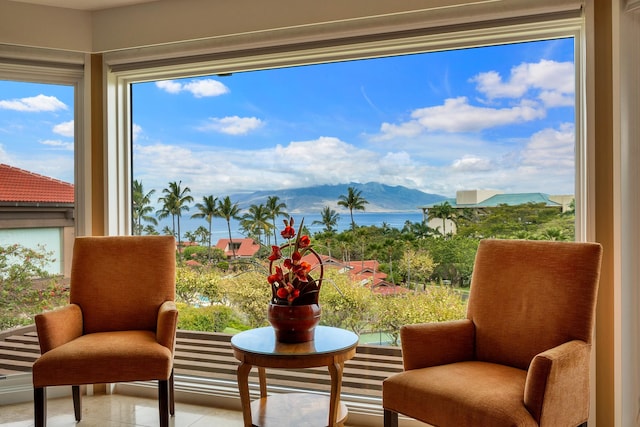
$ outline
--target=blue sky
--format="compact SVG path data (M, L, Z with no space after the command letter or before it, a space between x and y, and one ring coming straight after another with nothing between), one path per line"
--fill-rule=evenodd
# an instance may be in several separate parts
M203 195L223 196L244 191L294 188L314 185L372 181L404 186L451 197L462 189L493 189L508 192L543 192L551 194L574 194L574 84L573 39L556 40L348 62L136 84L133 90L134 156L134 178L142 181L146 192L155 188L158 195L173 180L189 186L196 201ZM72 183L73 93L69 87L0 82L0 161Z

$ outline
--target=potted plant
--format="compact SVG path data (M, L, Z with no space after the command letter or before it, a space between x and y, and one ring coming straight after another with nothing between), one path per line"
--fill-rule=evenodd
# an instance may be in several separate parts
M294 227L294 219L284 220L285 227L280 235L288 241L280 246L272 246L272 251L269 257L269 275L267 280L271 287L272 295L268 310L268 319L275 331L278 342L303 342L313 340L315 327L319 323L321 312L319 301L319 295L324 273L323 261L319 254L312 248L310 238L306 235L301 235L304 219L301 222L297 233ZM318 270L316 277L312 277L312 270ZM307 260L311 254L313 265Z

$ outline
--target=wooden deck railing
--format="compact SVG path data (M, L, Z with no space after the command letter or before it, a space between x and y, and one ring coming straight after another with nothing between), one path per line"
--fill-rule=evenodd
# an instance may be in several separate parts
M211 333L180 330L177 334L175 361L175 376L207 378L235 382L238 362L234 357L230 343L231 335L219 333ZM391 374L402 370L401 351L396 347L360 345L354 358L345 364L343 376L342 394L362 397L376 401L381 398L381 389L382 381ZM14 330L0 335L0 376L18 373L30 372L31 366L40 354L35 327L31 326ZM273 389L281 388L323 392L328 391L330 380L326 367L294 370L271 370L267 372L268 386ZM252 370L250 381L257 381L257 370Z

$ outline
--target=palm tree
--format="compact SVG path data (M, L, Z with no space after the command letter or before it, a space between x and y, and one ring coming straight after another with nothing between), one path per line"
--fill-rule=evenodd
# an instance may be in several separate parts
M229 238L229 245L231 246L233 255L233 259L237 258L236 257L235 249L233 243L231 233L230 223L231 219L240 219L239 216L241 209L239 208L237 203L232 203L229 196L227 196L222 200L218 200L217 204L218 203L216 211L216 216L223 218L227 221Z
M334 232L338 222L341 216L334 210L329 207L331 206L325 206L321 212L321 220L316 220L312 222L312 225L318 224L324 226L326 232Z
M287 207L286 203L282 202L279 202L279 196L269 196L266 203L266 208L268 213L268 217L271 219L273 228L274 244L278 246L277 239L277 228L275 223L276 219L280 216L284 216L285 218L289 218L289 214L284 211Z
M259 244L261 244L261 233L263 230L266 236L269 233L272 226L269 221L270 217L268 208L262 204L257 205L253 203L249 208L247 214L243 215L241 223L242 227L251 235L256 235Z
M159 198L158 201L163 203L163 212L160 214L167 216L171 214L177 226L177 231L178 247L181 247L180 218L183 211L188 211L190 207L186 204L193 202L193 197L188 194L191 191L189 187L181 188L181 182L174 182L169 182L169 187L164 189L163 190L164 197Z
M205 218L208 224L208 258L210 261L211 255L211 243L212 231L212 219L216 216L217 208L216 203L218 199L210 195L208 196L203 196L202 203L198 203L194 206L200 211L191 216L191 218Z
M446 201L438 205L435 205L429 209L428 216L429 221L437 218L442 219L442 224L443 228L442 235L445 236L446 234L446 220L452 220L455 216L455 210L448 201Z
M134 180L132 189L133 205L132 209L133 221L133 235L141 235L143 230L142 222L143 220L157 226L157 220L154 216L150 215L154 210L151 204L151 197L156 190L152 190L145 194L144 192L143 185L140 181Z
M339 198L338 205L348 208L350 212L352 230L355 230L356 225L355 224L353 216L353 209L365 211L365 205L369 203L368 201L361 196L362 190L357 190L353 187L348 187L348 195L340 195Z

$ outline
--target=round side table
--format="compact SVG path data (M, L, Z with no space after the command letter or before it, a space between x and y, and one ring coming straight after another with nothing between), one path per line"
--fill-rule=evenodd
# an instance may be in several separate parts
M357 334L343 329L318 325L315 330L314 340L305 343L289 344L276 341L273 327L258 328L242 332L233 336L231 342L235 357L241 362L238 367L237 376L245 427L296 427L302 425L312 425L333 427L343 425L348 413L346 406L340 402L340 395L344 362L354 357L358 340ZM309 393L288 393L267 395L265 368L289 369L327 366L331 379L330 397ZM249 393L248 376L253 366L259 367L260 399L251 402Z

